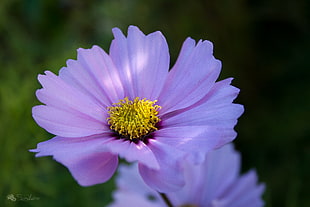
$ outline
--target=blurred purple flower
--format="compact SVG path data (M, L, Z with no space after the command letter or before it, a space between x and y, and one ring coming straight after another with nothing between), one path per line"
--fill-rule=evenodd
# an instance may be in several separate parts
M240 154L233 149L233 144L228 144L219 149L211 151L207 154L205 161L199 165L195 165L187 160L183 162L186 182L185 186L180 191L171 192L166 194L173 206L180 207L257 207L261 207L265 204L261 198L265 188L264 184L257 184L257 176L254 169L239 177L240 163ZM119 173L116 181L118 189L113 193L114 201L109 207L144 206L145 207L165 207L166 205L157 192L147 186L138 174L138 168L136 164L130 165L121 165L119 168Z
M170 71L168 46L164 37L160 32L155 32L145 36L136 26L129 26L127 38L117 27L113 29L114 38L108 54L98 46L94 46L90 49L78 49L77 60L67 60L67 66L61 69L58 76L49 71L42 75L37 76L43 88L36 91L37 98L45 105L34 106L32 111L33 117L40 127L57 136L52 139L41 143L31 152L37 152L36 157L52 155L54 159L66 166L80 185L87 186L105 182L113 175L118 165L118 155L130 162L139 161L139 171L145 182L154 189L163 192L175 190L184 185L184 177L180 171L180 164L185 156L190 158L194 163L201 163L208 151L221 146L231 141L237 136L233 128L237 122L237 118L243 113L243 106L232 103L238 94L240 90L230 85L232 78L216 82L221 69L221 63L214 58L212 42L206 41L200 41L196 44L194 40L190 38L186 39L176 62Z

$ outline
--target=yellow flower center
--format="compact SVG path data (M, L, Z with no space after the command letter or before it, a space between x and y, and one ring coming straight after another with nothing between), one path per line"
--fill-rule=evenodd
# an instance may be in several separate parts
M137 97L132 101L127 98L121 99L118 103L114 103L112 107L108 107L108 112L110 116L107 118L110 129L118 133L121 137L125 138L129 138L130 140L137 139L141 139L150 133L157 130L155 126L160 120L157 115L158 115L158 111L161 107L157 105L154 105L158 100L152 101L145 99L141 99Z

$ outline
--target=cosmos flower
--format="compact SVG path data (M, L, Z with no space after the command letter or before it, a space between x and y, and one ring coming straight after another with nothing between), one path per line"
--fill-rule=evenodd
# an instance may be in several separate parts
M188 157L195 163L201 163L208 151L221 146L233 140L236 136L234 129L237 119L243 112L243 106L232 103L238 94L240 90L230 85L232 78L216 82L221 69L221 63L214 58L212 42L200 40L197 44L192 38L187 38L183 44L178 58L173 67L169 71L169 55L167 43L163 35L158 31L145 36L136 26L129 26L127 37L117 28L113 28L114 39L111 44L109 54L99 47L94 45L91 49L78 49L77 60L67 60L67 66L60 69L59 76L47 70L44 75L39 75L38 79L43 88L36 91L37 98L44 104L33 107L32 114L35 121L43 128L56 136L48 141L42 142L31 152L37 152L36 156L52 156L57 161L66 166L80 185L87 186L102 183L110 179L118 165L118 157L124 158L129 162L138 161L140 174L148 185L161 192L173 191L184 185L184 177L180 170L180 165L184 157Z
M240 164L240 154L234 150L232 144L228 144L219 149L211 151L207 154L205 161L199 165L195 165L187 160L183 162L186 182L185 186L180 190L173 192L166 193L167 197L175 207L262 207L264 203L261 198L265 188L264 184L257 184L257 176L254 170L252 170L243 175L239 176ZM119 168L119 173L116 181L118 189L113 193L114 201L109 207L141 206L147 207L163 207L167 206L157 192L147 186L138 174L138 168L136 164L130 166L122 164Z

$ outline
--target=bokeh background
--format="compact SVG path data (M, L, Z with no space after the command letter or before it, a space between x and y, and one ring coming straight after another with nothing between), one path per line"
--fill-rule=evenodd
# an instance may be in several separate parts
M40 103L36 99L34 91L40 87L36 77L46 69L57 73L69 58L76 59L76 49L80 47L89 48L96 43L108 51L112 36L111 29L116 26L126 32L128 25L138 25L146 34L160 29L166 37L170 48L172 65L183 42L188 35L197 40L208 39L214 43L214 55L224 63L221 78L235 77L233 84L242 90L237 102L245 105L245 111L236 128L239 134L235 142L237 149L241 151L243 158L243 172L255 167L258 173L260 181L266 183L267 188L264 197L267 207L310 207L309 176L310 152L310 109L310 0L196 0L178 1L152 0L148 1L133 0L0 0L0 165L0 206L30 206L41 207L90 206L95 207L104 206L111 201L111 192L114 187L113 180L103 184L85 188L78 185L65 167L48 157L36 158L28 150L36 147L39 142L53 137L35 124L31 116L31 107ZM10 194L36 197L40 200L13 202L7 199Z

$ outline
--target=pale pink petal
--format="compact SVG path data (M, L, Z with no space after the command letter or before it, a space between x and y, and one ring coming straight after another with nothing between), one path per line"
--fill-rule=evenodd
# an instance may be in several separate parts
M37 152L37 156L46 156L51 155L57 161L61 163L67 167L73 176L81 186L88 186L105 182L111 178L114 173L116 169L118 164L118 160L117 155L107 152L104 146L106 142L111 141L103 135L101 136L97 136L77 138L70 138L56 137L47 141L38 144L37 149L31 150L33 152Z
M147 185L153 189L160 192L166 192L175 191L181 188L184 184L184 177L180 163L184 157L184 154L180 151L179 151L168 145L163 144L156 140L150 139L148 145L155 155L157 159L160 166L159 170L152 169L141 163L139 163L139 170L140 174Z
M152 100L156 100L162 88L169 69L169 56L167 43L163 35L159 32L152 33L146 36L136 27L130 26L128 30L128 35L127 39L117 27L112 30L115 38L112 43L110 49L110 55L118 69L122 78L123 85L126 90L126 96L132 99L136 97L146 98Z
M179 109L188 107L195 103L204 97L213 86L220 72L221 66L220 61L216 60L213 55L213 46L211 42L207 41L199 41L195 47L195 41L189 38L183 44L178 60L169 73L165 84L164 89L160 95L158 104L162 106L161 114L167 113Z

